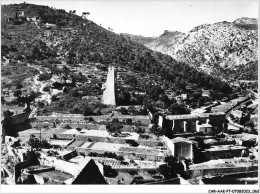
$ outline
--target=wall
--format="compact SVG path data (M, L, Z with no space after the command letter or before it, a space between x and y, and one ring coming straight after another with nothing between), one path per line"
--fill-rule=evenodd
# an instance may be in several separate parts
M166 184L170 184L168 185L176 184L180 184L180 178L178 178L180 177L176 178L165 180L153 182L145 184L146 185L150 185L161 184L159 185Z
M110 115L101 115L99 116L85 116L87 117L81 116L41 116L37 116L36 118L36 122L50 121L51 122L55 121L57 118L61 123L74 124L88 124L89 122L87 121L90 117L94 119L94 121L99 122L107 121L111 121L115 118L119 119L121 122L127 119L132 119L132 122L136 122L139 121L143 124L147 125L151 123L149 116L145 115L115 115L111 117Z
M75 176L79 173L82 168L79 168L85 164L80 164L80 165L73 163L68 162L63 160L57 159L56 157L52 157L41 154L40 158L39 156L40 163L41 165L54 167L55 169L59 171L68 173L74 176Z
M229 167L213 168L201 169L189 170L191 177L193 178L201 176L201 177L212 176L219 176L225 174L229 174L241 172L244 172L258 170L258 166L249 166L247 167Z
M162 141L164 141L164 142L168 148L171 152L171 153L174 157L175 153L175 148L173 143L168 137L164 136L161 137Z
M217 159L226 158L241 157L241 153L243 149L231 149L229 150L225 150L211 151L207 151L203 152L203 156L208 159L211 160Z
M110 138L97 136L91 136L77 135L75 138L78 141L87 141L100 142L111 143L126 144L126 139L119 138L115 138L111 137ZM137 140L136 142L140 145L144 146L153 147L154 147L158 146L158 143L163 143L163 146L159 146L162 147L166 147L165 143L161 141L157 140ZM66 139L70 140L74 138L74 137L73 134L58 134L56 133L57 138L60 139ZM53 137L53 134L51 133L42 133L42 139L49 139ZM40 135L40 133L31 133L34 134L38 139Z
M165 156L152 155L140 153L127 152L117 151L116 152L112 152L114 153L118 156L123 156L124 158L133 159L133 160L136 159L141 160L156 161L160 162L164 161L165 157ZM68 147L68 149L74 150L74 149L78 152L84 153L87 154L91 152L94 152L102 154L108 151L104 150L96 150L85 148L72 148Z
M199 127L199 132L202 132L204 134L212 134L213 132L213 128L211 127Z
M178 158L179 161L180 157L184 157L184 158L193 160L192 155L193 157L192 150L192 143L183 142L179 142L174 144L175 150L175 154L174 156Z

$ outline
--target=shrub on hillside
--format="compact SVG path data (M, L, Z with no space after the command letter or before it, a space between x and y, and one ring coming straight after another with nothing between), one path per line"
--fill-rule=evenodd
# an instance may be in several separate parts
M38 80L41 81L46 81L51 79L52 77L52 75L50 74L41 74L38 76Z
M43 89L43 91L48 92L50 92L50 86L45 86Z
M135 127L134 131L137 133L141 134L145 133L145 129L141 127L137 126L138 127Z
M67 129L71 129L73 128L69 125L67 124L62 128Z
M13 112L9 110L5 110L4 112L3 110L3 114L4 118L6 118L10 117L14 115L14 112Z
M106 126L107 131L110 133L120 134L123 127L124 126L117 123L108 123Z
M119 111L122 113L120 114L127 115L128 113L128 112L126 108L122 107L121 108Z

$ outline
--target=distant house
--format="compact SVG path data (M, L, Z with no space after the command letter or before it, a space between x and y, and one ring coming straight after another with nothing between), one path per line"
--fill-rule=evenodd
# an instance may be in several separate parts
M18 17L24 17L24 11L18 11L17 14Z
M179 137L175 138L171 140L174 145L174 156L178 158L178 160L180 160L182 156L183 157L186 159L188 159L192 160L193 158L192 141L189 140L185 138L184 138Z
M32 22L36 22L38 19L38 17L27 17L27 21Z
M199 130L199 122L204 123L211 124L214 129L218 129L221 130L225 129L225 125L224 125L226 121L225 113L221 112L218 112L214 113L201 113L191 114L177 115L173 115L159 116L158 122L158 126L159 126L163 128L167 128L172 131L173 134L194 133L198 132ZM211 130L209 125L203 125L205 126L200 126L203 131L205 132L205 128L206 129L213 133L213 131L215 132L218 130Z
M56 25L54 24L46 23L45 26L46 29L50 29L56 27Z
M210 134L214 133L212 125L211 125L207 123L203 123L205 124L198 125L198 128L199 132L203 133L204 134Z
M235 111L231 111L231 113L234 117L241 118L243 113L242 111L238 110L233 110Z
M246 147L242 146L226 145L220 145L216 146L212 146L211 148L207 149L206 148L204 153L203 151L204 156L209 160L221 159L228 158L241 157L241 152L244 150L246 150Z
M187 94L181 94L181 98L184 100L188 99L187 98Z
M187 159L193 160L193 148L192 146L193 142L188 139L180 137L177 137L173 139L169 139L168 137L164 136L162 136L162 139L165 143L168 148L171 152L171 154L179 160L184 158Z

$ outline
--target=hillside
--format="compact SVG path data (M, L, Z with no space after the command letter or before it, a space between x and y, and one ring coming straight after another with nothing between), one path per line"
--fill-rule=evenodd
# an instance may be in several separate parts
M186 34L179 32L173 32L165 31L162 35L151 41L144 43L144 45L153 50L158 51L171 56L177 61L180 61L191 65L209 74L214 74L230 81L236 79L257 79L257 69L258 59L257 55L258 43L258 23L257 19L249 18L240 18L232 22L227 22L225 21L213 24L205 24L194 28ZM143 44L143 40L132 39L142 44ZM245 71L241 74L241 70Z
M2 64L2 79L9 81L2 84L2 88L8 88L14 90L22 87L34 85L27 80L33 80L38 86L33 88L37 88L43 95L47 96L49 102L52 94L48 88L43 89L52 83L54 79L64 80L68 80L73 83L64 85L64 81L57 84L69 88L67 93L63 92L60 97L55 99L49 107L50 109L59 108L65 111L66 107L78 109L88 101L82 102L83 95L96 96L102 94L102 85L108 65L113 65L122 70L122 83L120 88L121 95L124 101L127 96L125 93L130 92L133 99L137 99L138 103L153 102L160 102L165 103L168 107L172 102L164 94L166 90L170 91L176 95L187 93L190 97L186 103L197 107L198 102L203 103L206 99L201 99L193 96L195 91L200 94L202 89L207 89L212 91L212 98L205 101L209 101L221 98L227 95L232 91L229 85L218 78L206 74L183 62L178 62L171 57L151 50L142 45L123 36L115 33L98 25L91 21L79 16L72 12L68 13L63 10L55 9L45 6L41 6L29 4L2 5L2 43L1 47L2 59L11 59L11 63ZM19 68L13 68L16 66L23 66L29 72L31 77L25 78L23 72L18 71ZM145 96L141 97L132 94L139 91L145 92ZM24 16L19 16L17 12L24 12ZM37 71L41 72L40 82ZM33 72L31 68L39 70ZM77 84L83 85L78 88ZM14 79L19 81L13 82ZM16 77L12 76L16 73Z

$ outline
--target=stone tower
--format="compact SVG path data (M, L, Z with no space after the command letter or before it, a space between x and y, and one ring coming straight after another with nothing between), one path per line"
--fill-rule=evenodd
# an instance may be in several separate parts
M115 68L113 66L109 66L107 76L107 80L105 84L105 89L103 93L103 104L107 105L111 105L116 106L116 75Z

